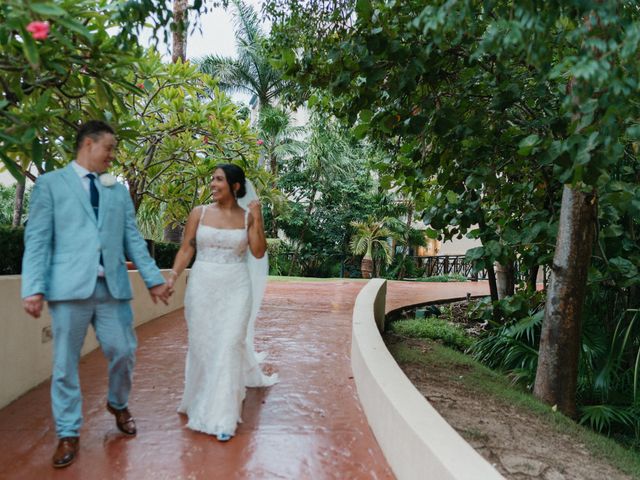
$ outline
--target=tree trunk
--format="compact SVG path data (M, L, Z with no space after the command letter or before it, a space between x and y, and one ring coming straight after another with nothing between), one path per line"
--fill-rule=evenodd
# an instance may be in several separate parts
M564 414L571 417L576 417L576 395L581 327L581 317L586 290L588 268L590 263L595 233L596 208L596 194L587 194L566 186L563 191L558 234L545 307L545 315L542 327L537 371L534 389L534 395L549 405L554 405Z
M277 163L277 158L275 154L271 153L270 156L270 167L273 177L272 187L275 191L277 188L277 172L278 168ZM276 210L276 206L272 202L271 209L271 219L270 234L272 238L277 238L277 233L278 229L277 227Z
M490 290L490 294L492 302L499 301L497 284L495 271L493 265L487 265L487 272L489 283Z
M170 225L166 226L163 231L163 241L171 243L181 243L182 239L183 231L183 227L179 224L174 226Z
M188 22L188 0L173 0L173 20L176 24L176 28L172 34L172 63L176 63L180 60L185 63L186 59ZM163 231L163 241L173 243L180 243L182 239L183 229L182 225L167 225Z
M277 156L273 153L269 153L269 168L274 177L277 176L278 170L277 160Z
M528 272L527 283L529 289L533 291L535 291L537 287L537 280L539 269L539 265L533 265Z
M16 184L16 189L14 205L12 223L12 227L17 227L21 225L23 210L24 197L25 191L26 181L24 180Z
M373 261L371 257L365 255L361 262L361 275L363 279L371 279L373 275L374 266Z
M176 63L180 59L183 63L186 59L188 25L188 17L187 12L188 4L188 0L173 0L173 17L176 27L172 35L172 43L173 47L172 52L172 63Z
M496 281L498 297L500 299L515 295L515 269L514 262L509 262L505 264L495 263Z
M496 276L493 263L486 266L490 290L490 294L492 302L496 302L499 300ZM478 225L484 232L487 229L485 219L484 212L480 209L479 211L480 217L478 221ZM494 318L495 316L495 308L494 310Z
M403 252L400 266L397 278L400 280L405 276L405 265L406 259L409 253L410 247L409 242L410 234L410 230L412 222L413 212L413 205L411 202L408 209L407 216L406 228L407 230L405 239L405 244L403 248ZM394 249L392 252L395 252L395 246Z

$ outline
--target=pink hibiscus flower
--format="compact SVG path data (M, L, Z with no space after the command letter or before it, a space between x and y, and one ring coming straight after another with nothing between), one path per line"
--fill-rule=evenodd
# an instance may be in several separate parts
M43 40L47 39L50 29L48 22L38 21L32 21L27 25L26 30L31 33L33 38L36 40Z

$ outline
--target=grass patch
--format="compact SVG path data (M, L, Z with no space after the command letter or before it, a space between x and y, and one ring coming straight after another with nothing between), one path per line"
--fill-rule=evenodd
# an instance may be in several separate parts
M472 390L481 391L508 404L514 405L535 415L559 432L568 435L586 446L593 456L603 459L627 474L640 478L640 455L635 451L624 447L615 441L578 424L560 413L554 411L521 387L514 385L502 375L481 364L469 356L435 342L430 342L428 351L422 351L418 348L411 348L399 343L388 346L398 363L412 362L427 365L464 366L468 369L461 380Z
M425 354L416 349L411 348L401 343L394 343L396 344L387 345L389 351L398 363L409 363L428 364L427 357Z
M422 319L401 320L390 323L390 329L393 333L407 337L437 340L450 347L461 351L465 351L473 344L473 340L468 336L462 328L435 317L430 317Z
M449 274L447 275L440 275L428 277L419 277L411 280L422 282L465 282L469 280L465 276L458 274Z

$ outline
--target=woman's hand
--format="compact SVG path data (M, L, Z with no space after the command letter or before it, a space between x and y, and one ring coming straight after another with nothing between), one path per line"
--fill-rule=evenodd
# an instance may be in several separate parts
M170 292L173 293L174 287L177 279L179 275L174 269L170 270L167 278L166 283Z
M262 223L262 208L261 203L257 200L252 200L248 205L249 212L250 212L253 218L253 220Z
M262 210L260 202L256 200L249 202L248 207L251 217L249 224L248 234L249 246L252 254L257 258L262 258L266 252L267 246L263 223Z

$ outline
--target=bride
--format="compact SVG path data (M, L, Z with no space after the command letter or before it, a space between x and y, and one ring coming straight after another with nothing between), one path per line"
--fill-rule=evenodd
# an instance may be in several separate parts
M253 187L240 167L232 164L221 164L216 167L210 185L214 203L194 208L190 214L185 228L183 241L174 261L168 282L171 289L197 250L196 260L192 267L185 295L185 313L188 329L188 349L186 364L184 393L178 412L188 415L188 428L217 436L219 441L228 441L235 433L237 423L241 421L241 410L247 387L264 387L277 383L277 375L264 375L259 365L262 359L255 351L253 345L253 325L264 291L268 269L266 242L260 203Z

